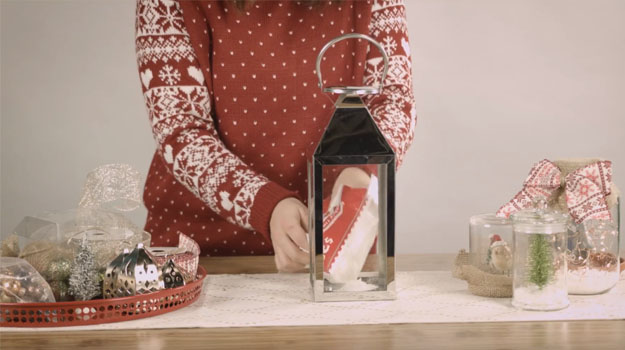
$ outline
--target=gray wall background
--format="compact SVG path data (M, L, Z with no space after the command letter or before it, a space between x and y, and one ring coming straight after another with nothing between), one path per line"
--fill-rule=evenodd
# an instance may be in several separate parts
M468 218L473 214L495 210L517 192L531 165L542 158L585 157L598 156L615 161L615 183L625 186L625 0L406 0L412 52L415 92L419 119L415 140L398 175L397 222L397 248L399 253L453 252L468 245ZM15 1L1 0L1 139L0 230L7 233L26 215L46 210L76 207L86 172L99 165L112 162L130 163L145 175L154 146L141 93L134 53L134 0ZM144 209L131 215L141 225L145 217Z

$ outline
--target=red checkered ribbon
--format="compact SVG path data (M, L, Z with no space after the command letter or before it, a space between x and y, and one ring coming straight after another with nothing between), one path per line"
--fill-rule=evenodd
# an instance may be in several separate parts
M150 247L149 250L154 261L160 266L164 265L168 260L172 260L179 267L185 270L186 273L191 276L196 276L199 260L200 248L198 243L191 238L179 232L179 240L178 247Z
M579 168L565 177L566 200L570 215L577 224L589 219L610 220L611 218L606 199L611 190L612 167L610 161L601 161ZM513 213L522 209L532 207L534 201L541 197L548 199L561 185L561 171L554 163L545 159L536 164L531 170L528 177L524 183L523 189L509 202L502 206L497 212L497 216L508 217Z

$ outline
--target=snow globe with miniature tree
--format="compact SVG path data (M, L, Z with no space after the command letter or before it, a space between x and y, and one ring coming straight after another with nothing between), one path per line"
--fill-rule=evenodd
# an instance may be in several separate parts
M567 257L566 253L567 231L569 220L569 215L548 208L545 198L538 198L534 204L534 208L519 211L511 215L514 232L513 295L512 304L519 309L546 311L563 309L569 305L567 289Z
M619 279L620 267L619 255L620 239L620 191L612 180L612 162L595 158L577 158L552 161L545 159L535 164L524 183L523 188L511 201L500 208L496 215L506 218L512 213L529 205L537 198L544 197L549 208L566 214L570 219L567 229L567 284L569 294L597 294L605 292L614 287Z

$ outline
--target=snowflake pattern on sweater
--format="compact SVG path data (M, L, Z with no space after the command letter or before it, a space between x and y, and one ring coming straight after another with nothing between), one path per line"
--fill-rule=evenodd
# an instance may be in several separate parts
M215 131L212 119L209 95L207 87L203 85L204 78L192 47L190 37L185 27L180 4L176 1L168 1L140 0L137 10L137 52L139 68L142 77L147 74L153 78L144 83L144 94L154 134L158 147L166 162L173 165L172 171L178 181L185 185L187 189L205 202L216 213L221 214L227 221L247 229L253 229L249 221L253 199L260 188L269 181L264 176L254 173L235 155L226 148ZM186 84L182 84L181 72L167 63L172 59L183 63L182 70L188 75ZM179 139L180 133L190 129L196 131L196 137L192 139L185 138ZM225 201L219 201L219 192L234 196L232 203L227 197ZM152 71L158 69L159 81L155 81ZM234 175L243 180L235 182L227 180Z
M365 100L380 129L397 153L398 166L412 140L416 118L412 91L410 54L403 1L391 0L326 2L320 9L293 1L259 1L237 14L230 1L137 0L136 25L136 49L140 80L157 149L146 184L144 199L148 208L147 230L153 232L153 241L160 245L174 245L178 232L186 233L200 243L203 254L272 254L268 225L272 209L278 201L289 196L305 197L306 160L313 145L318 141L332 112L332 106L315 85L314 60L322 44L335 36L349 32L364 32L382 43L389 56L390 64L383 94ZM380 79L383 63L379 53L351 43L328 55L328 62L324 62L324 77L332 81L372 84ZM342 66L331 62L344 61Z
M416 122L416 111L412 89L410 50L407 39L407 25L403 1L397 0L375 0L372 7L372 18L369 28L370 34L382 44L389 59L388 73L384 85L383 95L365 98L373 117L381 131L396 152L398 168L401 164L404 156L413 139ZM372 51L367 62L364 81L366 85L371 85L380 80L384 66L381 55L376 56L377 52Z

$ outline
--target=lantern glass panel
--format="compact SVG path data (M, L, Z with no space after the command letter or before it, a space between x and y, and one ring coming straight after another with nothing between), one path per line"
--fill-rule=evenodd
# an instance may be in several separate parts
M366 108L337 110L321 141L309 166L309 198L311 237L311 279L315 301L346 300L378 300L394 298L394 195L395 155L375 125ZM353 133L354 128L360 130L359 134ZM358 124L350 126L351 121Z

